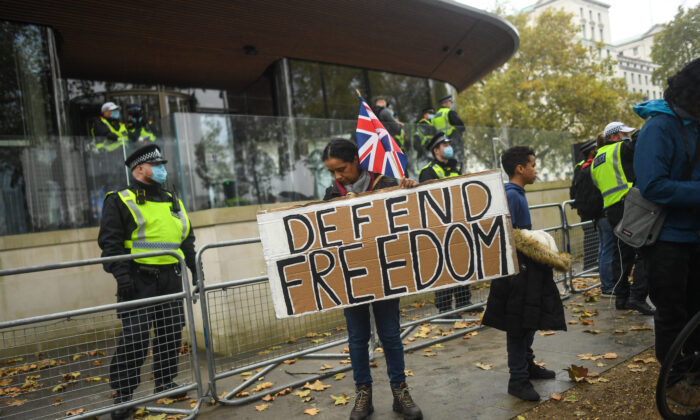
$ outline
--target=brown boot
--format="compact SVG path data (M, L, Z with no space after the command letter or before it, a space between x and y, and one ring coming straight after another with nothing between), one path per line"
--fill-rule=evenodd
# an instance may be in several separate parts
M415 404L410 395L408 387L406 383L402 383L399 387L390 387L394 398L393 405L393 411L404 415L404 420L421 420L423 417L420 408Z
M372 388L370 384L369 386L360 386L356 388L355 404L351 412L350 420L366 420L374 411L372 403Z

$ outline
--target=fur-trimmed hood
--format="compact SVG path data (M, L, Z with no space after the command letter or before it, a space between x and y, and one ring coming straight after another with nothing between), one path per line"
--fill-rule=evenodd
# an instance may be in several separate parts
M537 262L541 263L550 267L557 271L564 272L568 271L571 265L571 258L569 254L565 253L560 253L553 238L547 232L536 230L537 231L522 229L514 229L513 233L516 249Z

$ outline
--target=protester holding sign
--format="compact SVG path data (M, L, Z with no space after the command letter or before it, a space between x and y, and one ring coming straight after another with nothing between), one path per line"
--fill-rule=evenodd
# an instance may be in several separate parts
M505 186L513 227L520 272L514 276L496 279L492 283L482 324L506 331L508 365L510 374L508 393L526 401L538 401L540 397L529 379L555 379L555 372L535 364L532 344L536 330L567 330L558 288L554 282L552 268L562 271L567 271L571 263L568 254L559 254L552 237L544 231L531 231L531 221L524 186L534 183L537 173L535 167L536 158L533 149L523 146L515 146L505 151L501 158L503 167L511 180Z
M400 335L399 298L371 302L378 334L384 351L391 388L394 399L393 410L404 415L405 420L422 420L422 411L412 400L405 379L405 368L403 346ZM419 185L416 181L405 178L399 180L364 170L360 166L357 146L353 142L343 139L334 139L329 142L322 155L325 164L336 180L326 191L324 200L397 186L409 188ZM370 372L368 345L371 333L369 304L344 308L347 325L350 356L356 388L355 404L351 412L350 420L359 420L368 418L373 413L372 396L372 380Z

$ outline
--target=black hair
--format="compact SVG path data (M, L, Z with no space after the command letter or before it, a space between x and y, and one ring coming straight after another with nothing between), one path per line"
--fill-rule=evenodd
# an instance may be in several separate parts
M331 158L336 158L346 162L353 162L358 155L358 149L355 142L342 138L335 138L330 140L330 141L324 149L322 155L322 160L325 161Z
M677 73L667 79L668 86L664 92L664 99L687 112L691 113L696 118L700 117L700 79L700 58L696 58L687 64Z
M503 152L501 156L501 162L504 170L511 179L514 176L516 167L519 165L526 166L530 159L529 155L535 156L534 150L528 146L513 146Z

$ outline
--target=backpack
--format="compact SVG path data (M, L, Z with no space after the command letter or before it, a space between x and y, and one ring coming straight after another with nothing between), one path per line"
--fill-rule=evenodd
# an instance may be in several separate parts
M575 201L571 206L576 209L582 221L597 219L603 216L603 198L601 193L595 184L592 177L591 170L591 164L578 171L574 177L570 191L571 198Z

